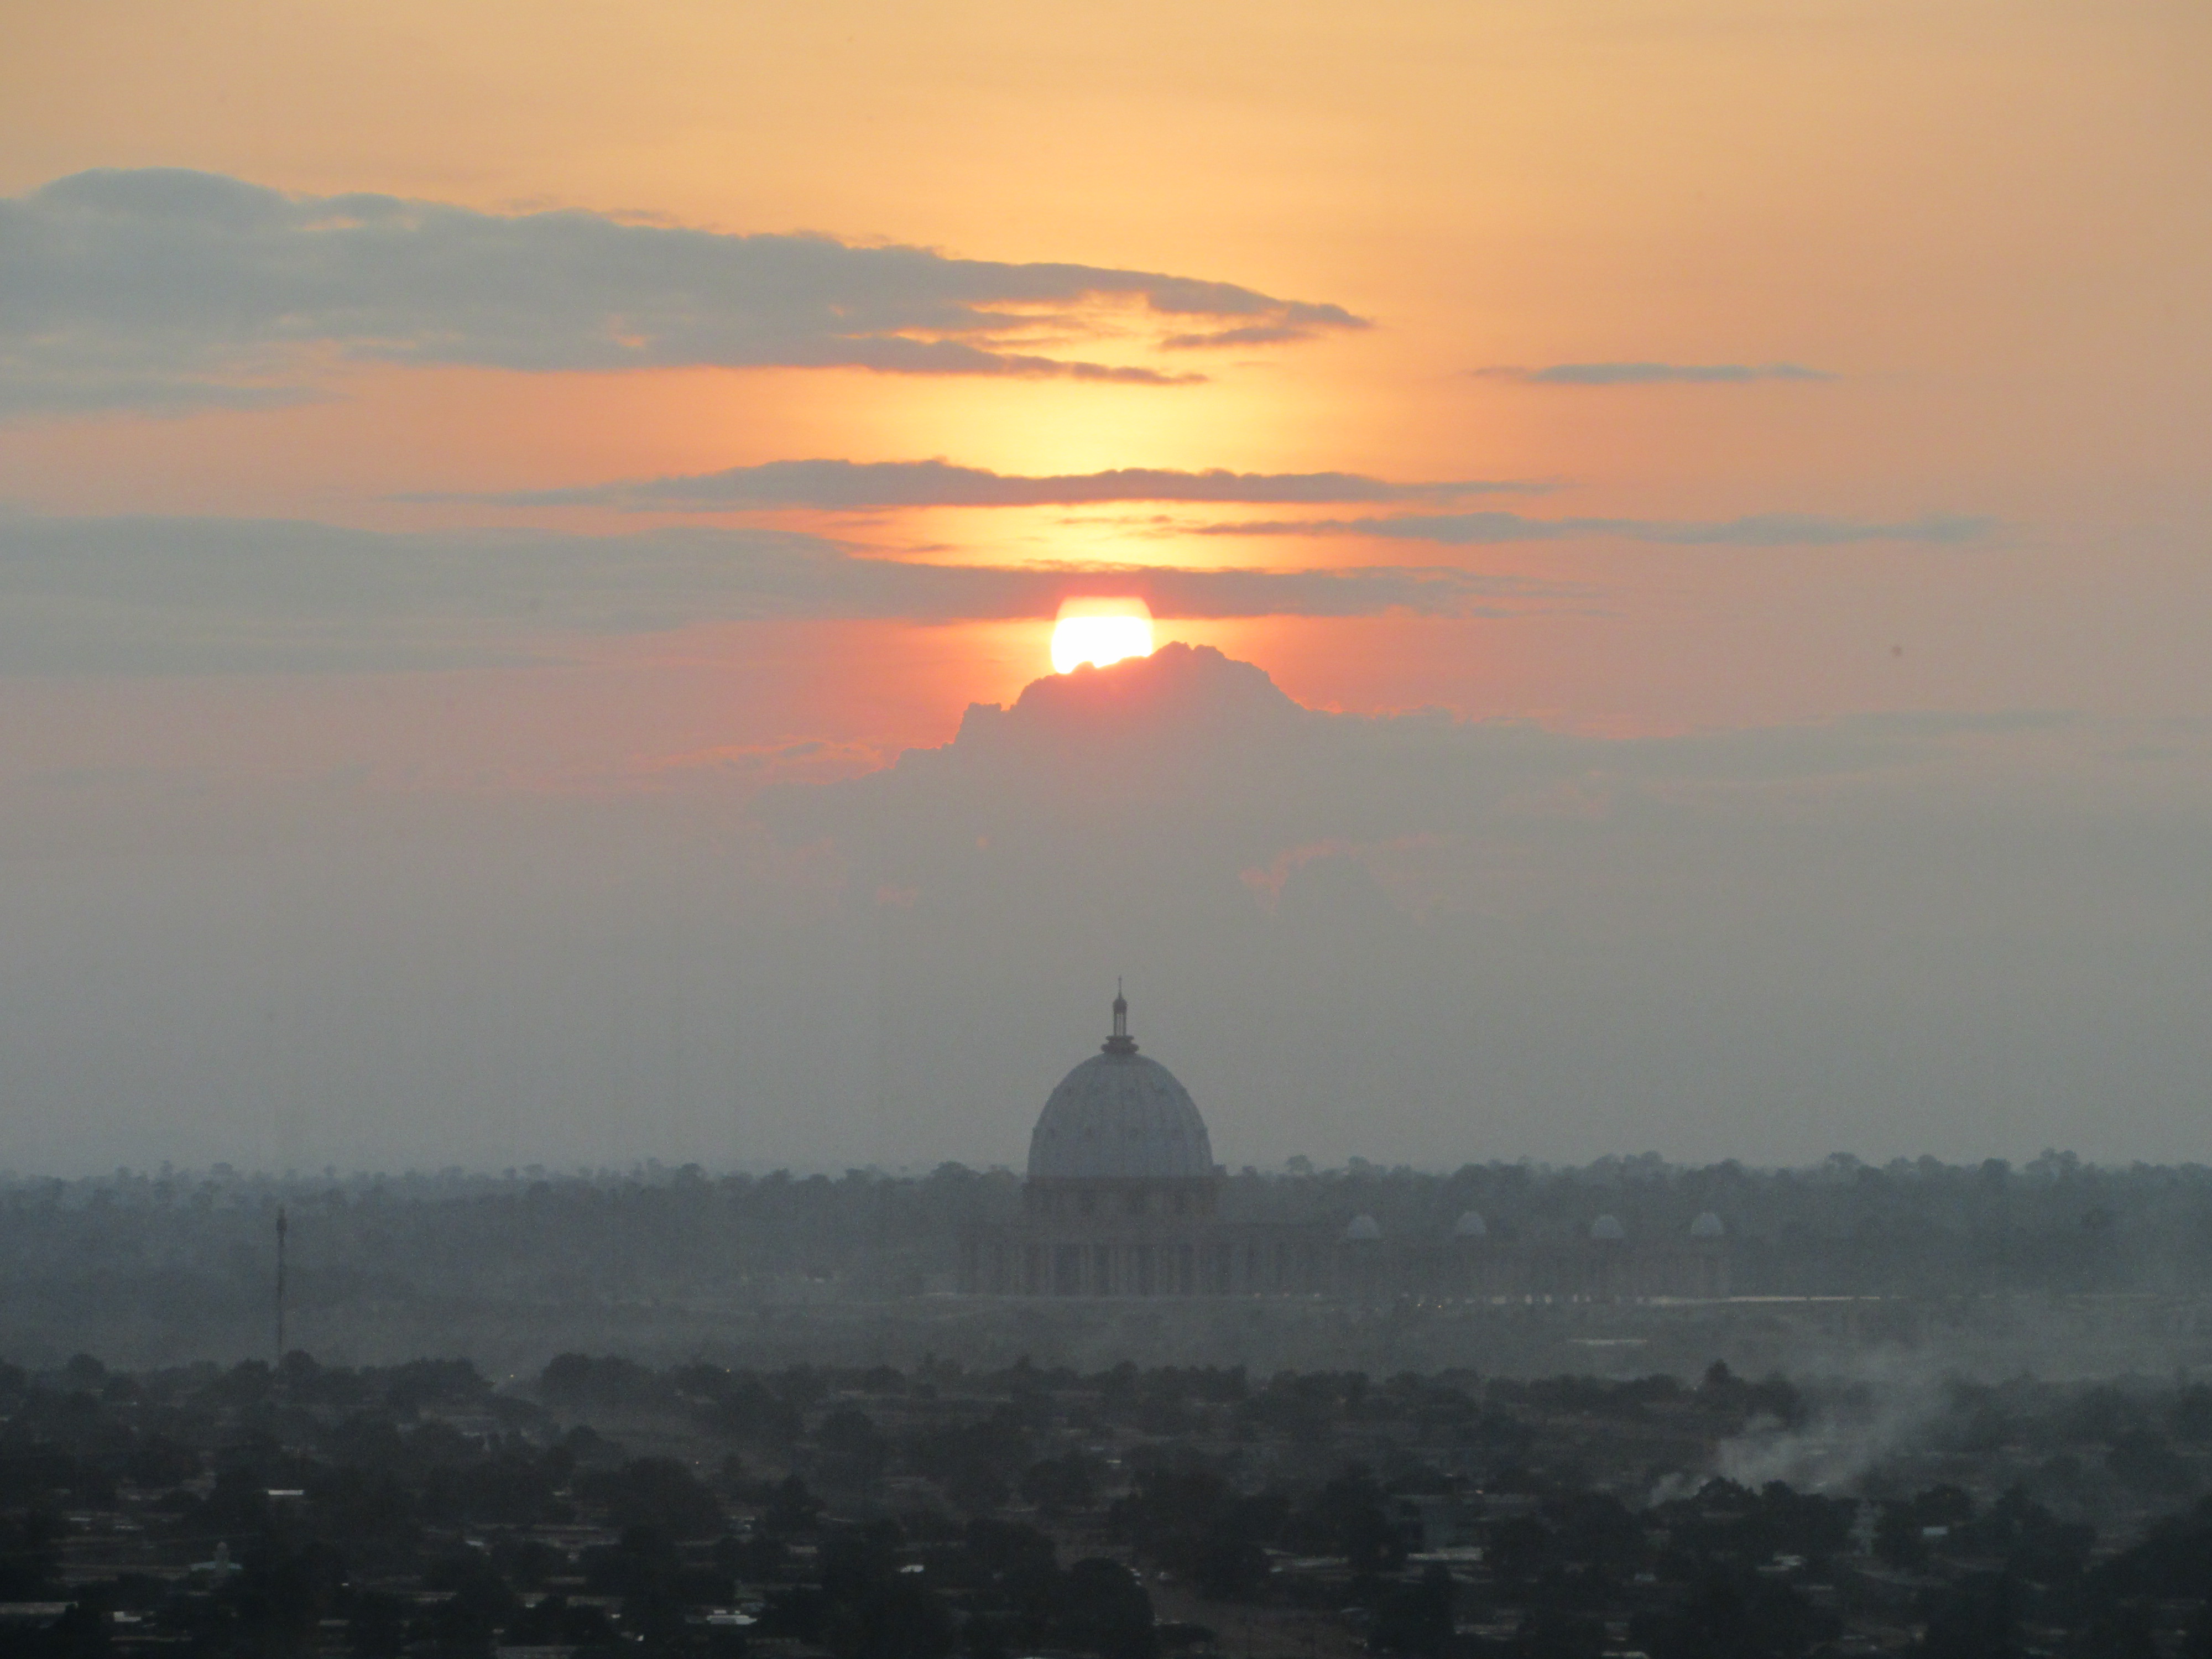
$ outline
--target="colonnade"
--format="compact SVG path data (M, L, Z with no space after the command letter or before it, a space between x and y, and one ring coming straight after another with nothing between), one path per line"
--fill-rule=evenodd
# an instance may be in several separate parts
M1040 1296L1122 1297L1226 1295L1311 1292L1332 1287L1332 1254L1326 1232L1295 1227L1162 1229L1139 1235L1065 1230L1031 1224L989 1229L963 1242L960 1286L970 1293Z

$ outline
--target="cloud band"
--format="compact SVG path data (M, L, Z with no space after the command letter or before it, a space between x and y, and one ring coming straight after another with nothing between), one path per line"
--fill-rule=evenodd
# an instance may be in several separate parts
M1534 369L1503 365L1474 371L1479 376L1515 380L1531 385L1585 386L1666 384L1741 384L1764 381L1826 381L1837 378L1833 374L1790 362L1756 364L1677 364L1643 361L1559 363Z
M1677 521L1602 518L1538 519L1505 511L1443 514L1413 514L1344 520L1255 521L1211 525L1191 532L1207 535L1365 537L1461 546L1571 540L1613 539L1662 545L1765 547L1834 545L1881 542L1957 544L1984 539L1999 526L1993 518L1967 515L1929 515L1911 520L1871 521L1807 514L1769 514L1711 521Z
M927 623L1051 617L1064 598L1085 592L1142 596L1158 616L1212 619L1285 615L1347 617L1401 611L1442 617L1510 612L1545 603L1579 603L1584 590L1571 585L1442 567L1268 570L1117 566L976 566L910 562L863 556L821 537L762 530L683 529L605 538L544 532L402 534L283 521L157 518L71 519L0 514L0 660L15 673L381 669L539 660L564 654L578 637L655 633L700 623L780 619L900 619Z
M509 215L377 195L296 198L220 174L158 169L82 173L0 204L0 413L112 407L175 408L295 397L316 384L318 357L549 371L600 371L682 366L853 368L910 374L1046 376L1161 385L1202 376L1053 355L1040 343L1099 336L1089 314L1101 306L1133 307L1176 330L1268 331L1276 339L1367 325L1340 306L1284 300L1227 283L1083 264L960 260L913 246L854 246L823 237L726 234L635 222L579 210Z
M774 462L706 473L464 498L517 507L601 506L641 511L824 510L921 507L1018 507L1171 501L1274 504L1439 501L1474 495L1539 491L1540 484L1510 480L1397 483L1358 474L1331 472L1267 474L1126 468L1071 475L1011 476L940 460L860 463L839 459Z

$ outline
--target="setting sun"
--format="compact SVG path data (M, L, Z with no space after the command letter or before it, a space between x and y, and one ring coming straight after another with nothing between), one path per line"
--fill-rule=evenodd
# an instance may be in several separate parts
M1064 674L1085 662L1102 667L1125 659L1149 655L1153 648L1152 618L1147 606L1142 599L1070 599L1062 604L1052 636L1051 657L1054 671Z

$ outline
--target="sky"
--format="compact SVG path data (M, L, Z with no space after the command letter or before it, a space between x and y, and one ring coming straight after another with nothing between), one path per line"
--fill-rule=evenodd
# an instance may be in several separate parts
M2212 15L2195 3L1593 0L1277 4L295 4L16 2L0 76L0 1170L382 1167L1018 1165L1044 1095L1101 1038L1118 975L1140 1042L1191 1087L1227 1164L1664 1157L2199 1159L2212 1090ZM1069 597L1144 598L1164 646L1151 659L1054 676L1051 619Z

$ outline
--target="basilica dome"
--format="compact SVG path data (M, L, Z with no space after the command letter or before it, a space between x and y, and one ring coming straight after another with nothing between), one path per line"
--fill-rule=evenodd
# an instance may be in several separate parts
M1166 1067L1139 1053L1127 1030L1127 1002L1118 994L1115 1003L1115 1030L1100 1053L1078 1065L1052 1092L1033 1132L1027 1172L1031 1180L1211 1180L1216 1174L1206 1127L1188 1093Z

